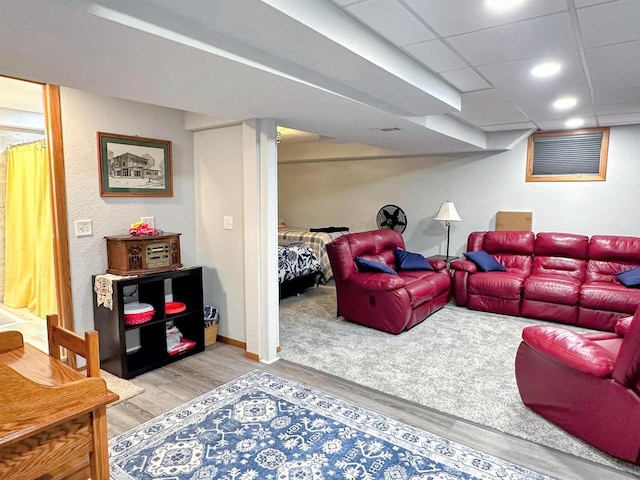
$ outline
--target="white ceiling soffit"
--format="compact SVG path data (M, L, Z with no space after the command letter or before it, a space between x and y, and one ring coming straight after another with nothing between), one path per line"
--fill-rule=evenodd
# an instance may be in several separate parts
M3 5L1 34L0 74L52 83L110 96L164 106L226 119L274 118L281 124L335 138L337 142L364 143L409 154L462 152L482 150L475 137L486 134L477 129L469 138L469 128L442 133L402 117L423 116L458 111L461 95L446 83L378 38L331 3L318 0L292 1L241 0L214 2L206 0L191 0L187 9L182 2L166 0L126 2L106 0L91 2L80 0L22 0ZM401 129L383 133L379 129L390 127Z

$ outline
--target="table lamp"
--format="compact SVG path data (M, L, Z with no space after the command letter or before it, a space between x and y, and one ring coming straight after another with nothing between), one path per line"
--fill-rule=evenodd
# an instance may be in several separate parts
M447 237L446 256L448 262L449 260L450 229L450 221L461 221L461 218L459 216L453 203L454 202L446 201L442 203L442 204L438 213L434 219L440 221L444 221L447 229Z

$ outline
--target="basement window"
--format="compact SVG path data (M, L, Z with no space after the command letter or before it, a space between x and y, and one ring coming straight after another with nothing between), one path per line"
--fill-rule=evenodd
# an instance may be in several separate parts
M609 137L609 128L593 128L573 131L541 132L535 133L530 136L528 142L526 181L533 182L605 181L606 177L606 171Z

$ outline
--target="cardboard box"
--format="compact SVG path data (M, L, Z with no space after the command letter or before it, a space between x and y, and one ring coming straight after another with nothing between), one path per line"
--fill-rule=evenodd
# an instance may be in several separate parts
M496 215L496 224L495 231L532 231L532 212L517 212L499 211Z
M205 328L205 338L204 345L207 346L211 345L216 343L219 325L213 325L213 326Z

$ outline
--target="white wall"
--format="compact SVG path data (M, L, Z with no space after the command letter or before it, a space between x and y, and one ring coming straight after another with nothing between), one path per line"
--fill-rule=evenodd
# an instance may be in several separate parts
M181 252L183 265L195 265L195 226L193 141L192 133L185 130L183 112L171 109L102 96L67 88L61 88L61 103L69 230L69 242L75 327L77 333L93 328L93 308L91 276L106 271L107 261L105 236L127 234L131 223L139 220L141 216L155 216L156 227L165 231L181 233ZM128 197L104 198L100 197L96 136L97 131L154 138L172 141L173 184L174 196L169 198L151 197ZM75 238L74 220L93 219L93 236Z
M219 334L231 338L243 341L246 337L245 332L244 261L244 223L243 154L243 125L225 127L194 132L195 184L196 195L195 210L196 234L196 254L199 264L203 266L204 294L204 304L214 304L219 308L221 316ZM233 230L224 230L223 216L233 216Z
M640 126L611 127L607 175L606 182L525 183L526 155L526 140L512 150L497 154L479 154L303 163L279 164L279 215L288 225L304 227L349 226L352 232L376 229L375 217L380 207L389 203L401 206L409 219L404 236L407 249L428 255L443 254L446 247L446 232L441 223L432 220L444 200L454 201L463 222L452 223L450 254L465 252L467 235L474 230L494 230L496 211L533 211L533 231L553 231L587 234L607 234L640 236L640 223L637 219L637 206L640 202L640 191L637 180L640 176Z

